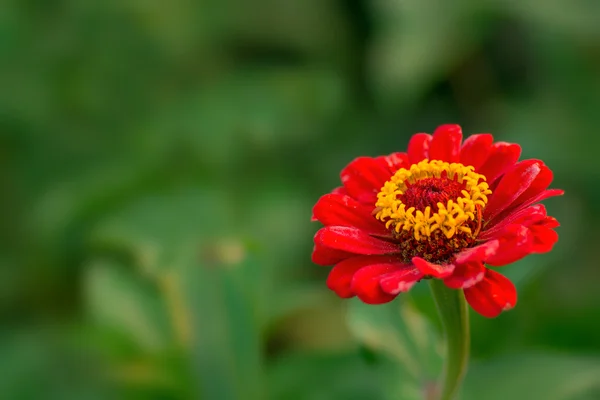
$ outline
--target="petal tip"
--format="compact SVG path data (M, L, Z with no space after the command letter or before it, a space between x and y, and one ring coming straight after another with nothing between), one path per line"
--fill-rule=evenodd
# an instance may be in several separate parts
M413 257L412 262L415 266L415 267L419 269L423 275L428 276L432 276L436 278L445 278L451 275L454 270L455 266L454 264L435 264L428 261L420 257Z

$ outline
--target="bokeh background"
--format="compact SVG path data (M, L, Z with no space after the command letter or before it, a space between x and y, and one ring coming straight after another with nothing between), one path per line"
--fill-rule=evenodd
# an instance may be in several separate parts
M324 285L327 269L311 264L312 237L319 225L310 221L311 208L319 196L339 184L339 170L356 156L385 154L404 149L411 134L431 131L441 123L460 123L466 134L490 132L499 140L520 142L525 158L541 158L555 171L554 187L566 189L566 196L545 201L550 213L560 220L560 240L551 254L532 256L502 270L519 286L519 305L493 321L472 313L472 364L461 399L518 399L591 400L600 398L600 266L598 261L600 182L600 3L595 1L541 0L353 0L178 0L84 1L4 0L0 12L0 314L0 392L5 399L298 399L426 399L441 366L439 327L427 286L423 283L391 305L366 308L357 302L338 300Z

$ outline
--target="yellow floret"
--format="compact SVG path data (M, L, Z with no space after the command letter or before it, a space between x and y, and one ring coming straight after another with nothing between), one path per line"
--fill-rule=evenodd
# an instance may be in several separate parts
M475 219L478 212L477 208L479 205L481 211L487 203L487 197L491 192L484 176L474 172L474 167L456 163L449 163L437 160L423 160L407 169L401 168L382 187L376 203L376 218L385 222L387 228L393 227L396 232L413 230L415 239L420 240L429 236L438 229L450 240L457 232L464 232L469 235L474 235L467 223ZM443 203L437 202L438 209L435 213L429 205L422 211L411 207L407 208L398 197L407 191L407 183L413 184L422 179L433 178L440 178L445 170L447 178L464 184L465 189L461 191L462 197Z

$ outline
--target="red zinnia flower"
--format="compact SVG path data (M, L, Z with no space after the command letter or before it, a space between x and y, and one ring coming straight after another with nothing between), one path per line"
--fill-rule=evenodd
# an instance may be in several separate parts
M321 197L313 208L313 218L326 225L315 234L312 258L317 265L334 265L327 280L328 287L343 298L358 296L364 303L377 304L389 302L424 278L442 279L447 286L454 289L464 289L465 298L474 310L487 317L494 317L515 306L517 297L515 287L507 278L483 264L499 267L516 261L532 253L549 252L559 238L553 229L559 225L555 218L547 216L545 206L536 203L549 197L563 194L563 190L547 189L553 177L551 170L540 160L519 160L521 149L519 145L503 142L494 142L491 134L475 134L462 143L462 131L458 125L442 125L431 135L420 132L411 138L406 152L377 157L358 157L341 171L342 186Z

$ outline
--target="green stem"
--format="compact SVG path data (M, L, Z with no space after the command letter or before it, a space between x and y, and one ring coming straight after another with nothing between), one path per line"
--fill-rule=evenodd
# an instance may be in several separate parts
M469 355L470 337L468 311L465 299L462 290L456 290L446 287L442 281L437 279L430 279L430 286L441 320L443 328L447 354L445 359L444 376L439 398L441 400L451 400L455 398L466 373Z

